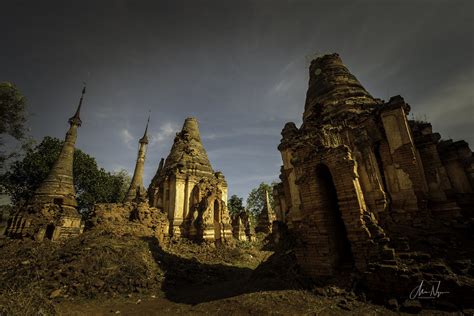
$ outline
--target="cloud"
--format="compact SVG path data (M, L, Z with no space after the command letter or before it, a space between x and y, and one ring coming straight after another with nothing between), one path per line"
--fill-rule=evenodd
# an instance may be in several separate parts
M294 87L300 84L299 80L301 76L300 69L303 58L299 55L291 59L281 70L278 75L278 79L274 82L267 92L267 98L278 97L286 94L290 91L294 90Z
M23 8L8 1L4 10L10 14L0 21L0 26L11 29L8 35L24 41L13 41L1 51L5 58L0 60L1 75L16 84L31 102L29 111L38 114L31 118L32 136L39 138L49 135L63 136L72 110L64 108L65 103L75 109L81 80L87 79L88 86L78 146L94 155L103 168L114 170L125 166L132 172L136 160L138 141L142 135L146 114L151 107L154 119L149 131L150 146L147 155L145 180L149 181L154 174L160 158L168 154L176 131L184 118L191 115L202 118L202 139L214 167L223 170L229 184L229 191L242 196L273 174L278 175L281 158L277 149L281 130L289 120L301 125L308 82L308 65L314 54L338 52L346 65L373 96L387 99L392 95L401 94L419 117L426 115L443 137L466 138L473 144L472 122L473 112L472 96L473 68L472 22L473 0L460 0L454 5L447 1L434 1L428 7L424 1L388 1L382 5L372 5L370 1L355 3L350 1L316 2L277 0L270 7L266 1L239 2L233 10L223 10L221 5L204 9L195 1L184 10L176 1L162 11L159 3L128 11L126 22L122 20L124 0L118 7L98 1L94 10L83 12L70 4L66 7L42 5L38 7ZM58 27L70 18L84 20L84 28ZM86 52L77 48L77 42L67 39L85 37L91 42ZM38 32L51 35L44 39L26 26L33 19L39 28ZM131 41L125 47L117 38L117 34ZM38 18L48 13L50 18L45 24ZM471 71L469 77L456 79L459 74ZM157 18L143 19L148 12L153 13ZM55 94L48 93L50 85L55 87ZM207 23L202 23L203 13Z
M282 127L278 125L279 126L241 126L237 129L232 129L229 131L225 131L218 133L208 133L202 135L201 138L205 140L213 140L217 139L238 137L245 136L271 136L280 135Z
M443 138L465 139L472 146L474 139L468 128L472 123L472 117L474 117L474 85L472 82L472 72L464 73L459 75L443 87L417 102L417 106L414 110L414 115L424 117L425 114L428 120L433 124L433 129L440 132ZM463 126L467 128L459 128Z
M123 142L128 146L130 146L132 141L134 138L131 134L128 129L125 128L121 130L120 135Z
M265 182L270 183L274 181L279 181L278 176L274 174L273 175L269 175L259 174L261 175L242 176L232 181L231 180L232 184L237 185L254 183L261 182Z
M269 93L270 95L287 93L288 90L292 87L294 80L290 79L283 79L278 81L270 88Z
M179 130L179 126L176 124L172 122L166 122L165 124L161 125L160 130L160 131L152 135L150 145L160 144L174 136Z
M221 135L214 134L216 133L213 133L209 134L205 134L200 137L203 139L213 140L219 137Z
M249 147L245 148L245 146L240 146L236 147L222 147L214 149L207 151L208 157L212 160L220 158L229 157L233 158L236 157L246 157L247 160L249 156L250 157L270 157L275 155L275 152L262 151L257 148L253 148Z
M474 85L472 82L472 76L468 76L464 74L454 79L448 84L419 102L420 107L424 109L429 109L431 117L435 120L440 122L445 121L448 115L450 122L448 123L456 123L460 120L471 120L473 116L451 115L454 114L461 114L459 113L454 113L456 110L466 108L466 110L474 110L472 106L474 99Z

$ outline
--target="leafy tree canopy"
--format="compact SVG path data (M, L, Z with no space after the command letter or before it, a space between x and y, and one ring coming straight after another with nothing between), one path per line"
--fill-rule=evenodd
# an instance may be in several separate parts
M123 199L130 182L130 177L125 170L115 173L106 172L103 168L99 168L94 158L76 148L74 156L74 165L73 172L79 210L84 214L95 203L112 203L121 201ZM56 138L49 137L45 137L40 144L33 148L28 149L23 159L13 163L9 170L1 176L1 182L6 192L10 194L13 203L23 203L32 197L35 191L47 176L54 163L58 157L64 142Z
M20 93L16 86L7 82L0 82L0 134L8 134L17 139L21 139L25 133L26 111L25 109L26 105L26 100Z
M243 204L243 199L238 197L237 195L232 195L228 201L228 208L229 212L232 216L234 214L238 214L246 209L244 207Z
M8 82L0 82L0 167L8 157L3 151L4 143L3 136L8 135L17 140L21 140L25 137L26 131L25 125L27 116L26 111L26 99L19 91L16 86Z
M267 191L269 194L269 198L272 208L274 208L274 203L272 194L273 188L273 184L271 185L262 182L258 187L253 189L250 193L247 199L247 209L254 217L258 215L262 210L264 206L265 202L265 195Z

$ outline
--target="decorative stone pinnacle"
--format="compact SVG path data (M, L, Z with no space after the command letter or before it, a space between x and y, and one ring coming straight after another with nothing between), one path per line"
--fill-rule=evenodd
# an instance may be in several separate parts
M81 126L82 122L80 118L80 111L82 106L84 95L86 92L86 86L84 82L84 88L83 86L81 97L79 103L79 104L75 113L74 116L69 119L69 123L72 125Z
M152 114L149 114L145 130L143 137L139 140L139 144L140 143L148 144L148 141L147 132L150 119L150 115Z

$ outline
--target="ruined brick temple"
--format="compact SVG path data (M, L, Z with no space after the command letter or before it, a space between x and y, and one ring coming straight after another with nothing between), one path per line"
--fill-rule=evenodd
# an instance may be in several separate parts
M138 151L134 171L131 182L123 201L120 203L99 203L95 204L91 213L88 223L90 227L97 230L111 232L117 235L130 235L138 237L155 237L162 241L167 237L168 223L165 216L157 209L149 206L147 192L143 184L144 167L148 142L148 127L150 118L148 118L143 137L138 140Z
M281 142L278 148L282 155L281 183L276 186L273 193L277 205L275 211L278 221L285 223L301 240L296 250L298 262L306 273L314 277L334 275L343 266L352 266L361 272L367 271L372 262L382 262L386 265L396 265L395 255L398 251L408 250L410 246L395 242L405 240L413 232L424 232L434 228L434 221L438 220L454 232L456 225L462 225L463 217L473 217L474 162L472 152L464 141L441 141L439 134L433 133L431 124L407 119L411 107L399 96L392 97L388 102L372 97L344 65L337 54L329 54L313 60L309 69L309 86L307 92L302 124L299 128L293 123L287 123L283 129Z
M256 223L255 230L256 233L262 233L267 234L271 232L272 224L273 221L275 220L273 211L270 203L268 191L265 191L265 202L261 211L258 215L256 219Z
M177 134L166 162L162 159L148 190L144 188L143 180L148 138L148 118L143 137L138 140L139 145L134 171L130 185L122 203L98 203L94 205L85 223L81 219L77 206L76 195L73 182L73 161L77 129L81 125L80 114L83 99L82 95L75 116L69 119L70 126L62 150L49 175L36 191L27 205L12 215L7 224L5 235L12 237L29 237L38 240L48 239L58 240L81 234L85 228L111 232L117 235L131 235L141 237L155 236L162 241L171 237L184 237L199 241L211 241L217 244L230 241L232 237L232 229L226 204L227 196L227 184L222 173L213 171L205 150L201 142L197 120L193 118L186 119L181 132Z
M83 230L84 226L77 208L76 194L73 181L73 160L78 127L82 124L80 117L80 112L82 105L85 92L85 88L83 88L81 97L75 115L68 120L70 127L66 135L62 149L48 176L35 192L33 198L28 202L27 206L19 210L9 219L5 233L9 237L30 237L40 241L46 238L52 240L57 240L81 234Z
M148 189L150 205L161 210L168 216L169 224L169 236L174 237L184 237L196 240L214 241L218 243L232 239L232 233L230 220L226 205L227 197L227 184L222 172L214 172L201 141L198 124L196 118L186 118L182 130L176 136L170 152L166 160L161 160L157 171Z

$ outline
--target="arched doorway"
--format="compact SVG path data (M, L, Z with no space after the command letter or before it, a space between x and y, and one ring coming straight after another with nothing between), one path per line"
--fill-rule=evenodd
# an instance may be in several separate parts
M55 229L55 225L51 223L49 224L48 224L46 229L45 236L48 239L52 240L53 238L54 231Z
M339 206L337 191L329 168L323 164L319 164L316 168L316 177L318 189L318 200L319 210L324 213L330 252L329 254L331 258L327 258L333 263L335 268L340 268L353 265L353 258L351 250L351 246L347 236L347 232Z
M188 202L188 210L182 225L182 235L189 238L196 239L200 241L203 237L202 224L202 216L203 212L202 209L204 202L200 201L199 196L199 188L196 184L192 190L189 197Z

